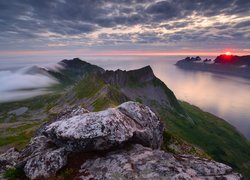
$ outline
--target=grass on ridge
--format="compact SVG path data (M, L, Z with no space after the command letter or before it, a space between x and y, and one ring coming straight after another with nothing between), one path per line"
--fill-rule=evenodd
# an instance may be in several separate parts
M210 156L217 161L222 162L229 165L242 173L249 178L250 176L250 145L249 141L238 132L235 128L225 121L209 113L203 111L196 107L185 102L180 102L185 111L189 114L193 121L189 121L183 117L179 117L175 114L166 112L162 112L161 116L165 121L169 131L178 136L182 139L190 143L194 144L198 146L202 149Z

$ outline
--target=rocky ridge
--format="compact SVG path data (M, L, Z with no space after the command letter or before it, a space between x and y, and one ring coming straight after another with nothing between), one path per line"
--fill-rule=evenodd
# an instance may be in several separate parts
M1 173L10 168L21 168L29 179L56 179L60 170L69 165L70 157L77 155L80 166L74 168L74 173L70 175L72 179L115 179L119 178L132 179L139 179L143 178L150 179L156 178L157 179L165 178L176 179L192 179L196 178L201 179L214 179L218 178L231 179L241 179L241 175L233 172L232 168L226 165L217 162L188 155L174 155L170 153L159 150L162 142L163 125L155 113L148 107L138 103L132 102L126 102L117 107L94 113L79 107L68 108L63 112L59 114L57 118L41 127L34 138L30 142L21 152L11 149L0 156L0 171ZM85 157L85 154L92 153L91 157Z

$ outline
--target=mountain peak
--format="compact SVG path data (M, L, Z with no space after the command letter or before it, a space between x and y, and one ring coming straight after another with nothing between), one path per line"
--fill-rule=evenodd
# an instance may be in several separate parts
M79 58L74 58L72 59L65 59L60 62L61 63L65 64L69 66L75 66L80 65L83 66L81 65L91 64L87 62L82 60Z
M155 78L155 76L151 67L150 66L146 66L144 67L139 69L127 71L125 69L124 71L119 69L115 71L110 71L108 70L103 74L104 80L107 83L114 85L124 86L130 83L142 83L147 82Z

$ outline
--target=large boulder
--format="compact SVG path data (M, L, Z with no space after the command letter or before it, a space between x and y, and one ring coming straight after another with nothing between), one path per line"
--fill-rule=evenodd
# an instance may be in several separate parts
M79 179L85 180L96 179L177 179L185 179L189 180L196 179L230 179L235 180L243 178L241 175L233 172L231 167L214 161L199 158L189 155L178 156L158 150L154 150L137 144L138 145L134 145L129 149L119 150L110 153L104 157L100 157L95 159L91 159L84 162L81 167L79 171Z
M126 102L116 108L111 108L104 111L85 113L68 118L61 118L57 121L50 124L44 128L43 134L52 140L56 145L64 147L69 151L81 151L104 150L129 142L135 142L151 148L159 148L162 142L163 125L155 113L150 110L150 108L135 102Z

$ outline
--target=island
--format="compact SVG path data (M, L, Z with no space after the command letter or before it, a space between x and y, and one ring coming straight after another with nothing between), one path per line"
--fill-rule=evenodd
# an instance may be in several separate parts
M206 59L202 60L199 56L195 57L186 57L185 59L179 60L176 64L179 68L188 70L192 70L203 71L222 74L241 77L245 78L250 79L250 55L243 56L231 55L223 54L218 56L213 60L210 59Z

